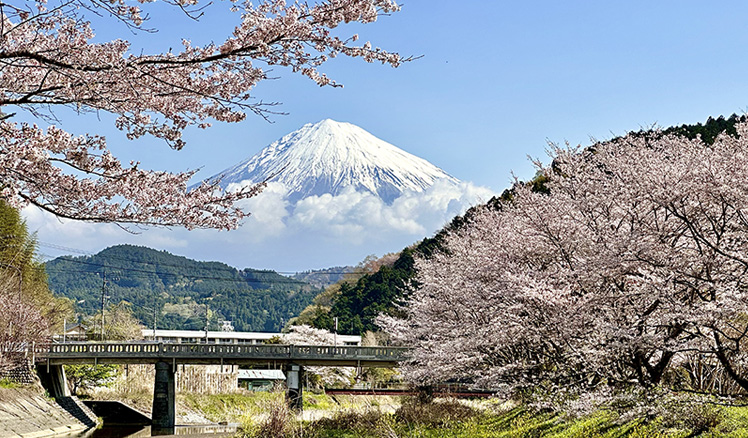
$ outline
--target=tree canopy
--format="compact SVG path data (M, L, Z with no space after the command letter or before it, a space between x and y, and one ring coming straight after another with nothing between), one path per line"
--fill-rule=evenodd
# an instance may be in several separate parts
M443 243L448 234L456 232L469 224L486 209L499 210L507 202L512 200L518 186L525 186L534 192L546 194L550 192L547 185L550 179L546 172L538 172L532 180L526 183L519 183L483 205L470 208L462 215L455 216L451 222L432 237L423 240L400 252L396 261L391 261L383 266L381 274L378 269L365 273L353 282L349 280L341 282L330 291L326 291L325 304L312 306L306 310L303 321L316 327L331 330L333 325L333 318L338 316L341 333L352 334L362 334L367 330L380 330L375 318L381 313L392 314L397 313L398 306L409 294L416 282L416 268L412 258L429 259L432 255L446 250ZM712 144L719 134L725 133L733 137L737 136L735 124L746 121L746 117L734 115L727 117L721 116L708 118L705 123L688 124L660 129L639 130L626 135L633 138L653 139L668 135L683 136L693 140L698 136L708 145Z
M235 201L256 195L262 188L262 183L229 193L220 191L215 183L205 183L188 191L187 184L195 171L177 173L143 170L136 161L125 165L112 154L104 137L95 133L74 134L57 124L55 108L67 107L79 113L104 113L116 117L115 126L131 139L149 136L161 139L176 150L185 146L182 134L187 127L208 128L211 121L239 122L249 113L264 115L268 110L260 101L252 101L254 86L268 78L268 69L280 66L307 77L320 86L339 86L318 69L331 58L341 55L397 66L406 59L373 46L368 42L356 45L357 35L340 36L340 26L351 22L370 23L380 15L397 11L399 7L391 0L326 0L315 4L266 0L258 2L233 1L225 3L239 23L235 28L205 27L223 41L200 46L191 44L189 35L184 35L182 49L149 54L127 41L130 35L157 31L159 24L148 22L148 11L153 1L19 0L0 4L0 151L0 198L15 206L33 205L61 217L91 221L184 226L188 228L235 228L247 214L234 206ZM198 21L206 12L198 1L165 1L174 11ZM109 33L120 31L120 37L106 42L95 39L95 24L106 26Z

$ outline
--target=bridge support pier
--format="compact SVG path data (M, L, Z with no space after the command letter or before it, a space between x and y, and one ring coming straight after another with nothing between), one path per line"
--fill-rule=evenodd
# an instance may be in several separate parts
M152 425L154 429L173 429L175 425L175 371L170 363L160 361L155 364L155 371L154 394L152 412Z
M304 371L302 366L294 363L289 363L284 366L284 372L286 376L287 390L286 395L286 399L290 407L295 410L299 411L303 411L303 395L302 384Z

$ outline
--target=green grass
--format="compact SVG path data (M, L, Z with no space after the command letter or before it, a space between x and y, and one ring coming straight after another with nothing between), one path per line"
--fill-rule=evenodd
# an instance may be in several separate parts
M316 394L308 392L303 393L303 409L308 410L312 409L319 410L332 411L338 409L340 405L333 400L330 396L323 394Z
M404 438L553 438L608 438L629 437L633 438L678 437L687 437L689 432L681 431L666 432L659 430L658 426L636 424L616 425L601 417L596 417L570 422L562 422L555 418L543 415L526 417L507 423L502 416L482 415L478 417L439 426L420 423L406 423L398 422L393 415L384 415L374 427L343 428L337 427L319 427L313 437L338 437L377 438L388 435L384 433L388 430L394 433L389 435Z
M250 393L208 394L188 393L177 396L189 408L200 413L210 421L215 422L225 421L230 422L242 422L245 417L260 416L267 412L267 406L282 400L286 396L281 392L253 392Z
M453 421L427 418L404 420L397 414L383 414L374 420L370 418L361 424L350 418L339 421L319 421L306 426L307 431L314 431L305 436L325 438L339 437L348 438L379 438L385 436L396 436L402 438L685 438L689 437L720 438L748 438L748 408L719 408L724 412L723 420L711 430L695 434L692 429L670 425L671 421L659 419L649 422L638 420L621 424L614 413L602 412L576 419L566 419L556 414L532 412L522 408L517 408L501 413L475 411L472 416ZM449 416L451 408L447 406L443 415Z
M0 388L17 388L23 386L7 378L3 378L1 379L0 380Z
M713 435L716 436L734 438L748 438L748 407L728 407L722 409L725 415L723 420L717 429L721 431L721 435Z

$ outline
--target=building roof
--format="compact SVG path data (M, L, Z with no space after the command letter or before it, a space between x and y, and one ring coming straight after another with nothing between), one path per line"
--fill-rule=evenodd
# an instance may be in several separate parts
M238 379L259 380L285 380L286 378L281 370L271 369L254 369L250 370L240 369L238 372Z
M80 323L65 323L64 326L64 335L86 335L87 327Z
M287 335L283 333L259 332L214 331L207 331L207 337L210 339L233 339L256 340L268 340L274 337L284 338ZM155 329L155 338L206 338L206 331L201 330L165 330ZM361 343L361 336L349 335L337 335L337 338L340 343ZM154 337L154 329L142 329L142 334L145 339Z

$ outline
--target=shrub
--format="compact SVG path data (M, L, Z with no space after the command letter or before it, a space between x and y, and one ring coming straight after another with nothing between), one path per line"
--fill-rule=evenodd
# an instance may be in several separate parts
M283 438L295 436L295 421L292 413L286 402L272 403L270 407L268 418L260 424L254 435L255 438Z
M698 401L686 401L681 403L672 405L666 410L670 413L663 425L667 426L687 429L691 431L691 436L697 436L703 433L709 432L715 429L721 424L725 417L723 410L718 406L709 403L705 403Z
M454 423L465 421L480 415L480 412L475 409L465 405L454 399L437 400L429 403L421 403L417 398L410 398L405 400L400 408L396 412L396 419L400 422L420 424L439 427L443 426L447 426Z
M364 412L348 411L340 411L330 418L322 418L314 423L316 427L326 429L351 430L360 430L365 429L370 430L376 428L382 419L383 415L381 412L374 410L369 410Z
M21 386L12 380L8 378L0 378L0 388L15 388Z

